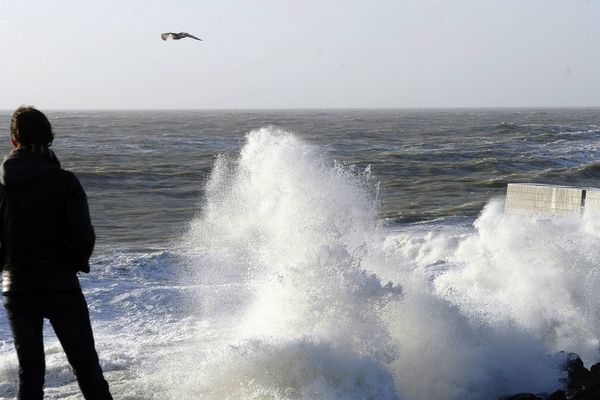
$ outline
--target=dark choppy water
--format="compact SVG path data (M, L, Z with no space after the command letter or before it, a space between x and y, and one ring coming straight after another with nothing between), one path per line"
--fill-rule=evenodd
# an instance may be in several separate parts
M508 182L531 182L599 186L600 170L598 150L600 143L600 109L581 109L513 110L496 110L248 111L84 111L47 112L56 132L55 150L65 166L78 174L88 192L100 243L147 247L159 246L182 231L197 209L203 183L207 178L217 154L238 151L248 131L267 126L274 126L290 131L327 151L333 160L364 167L371 164L371 170L380 182L381 216L402 222L461 216L475 217L489 198L503 194ZM8 133L9 112L1 112L0 129ZM7 152L8 146L1 146L0 151Z

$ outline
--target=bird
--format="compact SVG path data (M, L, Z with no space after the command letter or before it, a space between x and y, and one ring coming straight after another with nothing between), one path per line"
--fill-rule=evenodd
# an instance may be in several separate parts
M165 32L167 33L163 33L160 35L162 40L165 41L168 39L179 40L188 37L197 40L201 41L203 40L199 38L186 32L181 32L177 33L171 32Z

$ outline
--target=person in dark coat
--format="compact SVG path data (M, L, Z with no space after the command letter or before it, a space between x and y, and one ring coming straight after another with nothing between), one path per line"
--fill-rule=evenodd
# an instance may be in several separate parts
M43 400L45 361L43 338L43 320L49 320L65 352L86 400L112 400L108 385L104 377L95 348L87 303L82 293L77 272L89 272L89 260L95 244L95 234L91 222L86 195L76 176L62 168L50 146L54 137L50 123L43 113L32 107L19 107L11 118L10 137L14 148L0 166L0 268L2 272L2 284L3 302L12 331L19 364L18 400Z

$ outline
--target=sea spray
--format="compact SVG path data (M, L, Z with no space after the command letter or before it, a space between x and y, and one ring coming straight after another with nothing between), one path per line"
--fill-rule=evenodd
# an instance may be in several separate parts
M560 387L562 350L582 352L588 361L597 358L597 339L594 332L597 315L593 306L597 284L594 262L598 257L591 240L598 236L594 219L568 220L503 215L501 202L491 201L473 226L442 221L385 228L378 222L373 180L368 171L360 172L334 164L315 147L286 132L264 129L250 133L238 157L219 156L207 185L201 209L184 241L188 249L186 274L193 269L196 281L203 289L190 298L191 313L197 312L213 333L196 345L179 348L176 358L186 369L170 368L181 384L170 390L171 396L183 398L363 399L367 398L416 400L491 399L517 392L548 392Z
M538 338L549 351L567 350L577 352L588 362L598 359L600 311L597 306L600 299L600 293L590 288L598 288L598 262L600 258L600 249L598 245L598 231L593 228L597 217L575 218L552 218L541 216L515 216L502 213L502 202L496 201L489 204L475 224L477 234L466 238L449 257L456 267L436 278L435 283L436 292L461 308L463 313L492 325L504 325L509 322Z
M409 399L444 398L488 399L519 392L548 392L558 387L562 376L558 366L566 361L560 351L573 351L581 354L588 365L600 359L598 343L598 262L600 254L596 244L598 237L598 221L592 216L571 219L545 216L504 215L502 199L495 199L488 204L472 227L437 223L406 226L387 236L383 248L383 255L362 264L368 268L377 269L381 278L402 282L405 292L403 300L391 314L396 317L390 328L400 347L401 356L393 363L400 394ZM399 260L402 267L393 271L387 271L379 266L381 258ZM424 380L422 371L428 371Z
M361 172L330 162L314 147L288 133L267 128L249 133L238 158L219 157L207 186L202 211L192 225L187 238L190 245L190 264L197 266L198 281L215 284L238 283L250 289L235 302L235 317L228 329L232 333L229 345L242 350L243 357L230 347L226 349L228 364L217 361L210 369L221 371L227 379L238 383L227 396L234 398L265 398L376 399L396 399L393 381L386 366L399 355L387 328L387 309L402 297L399 285L382 284L375 274L367 272L360 264L372 245L372 236L379 228L374 190L368 171ZM223 398L219 375L209 378L215 385L199 390L211 398Z

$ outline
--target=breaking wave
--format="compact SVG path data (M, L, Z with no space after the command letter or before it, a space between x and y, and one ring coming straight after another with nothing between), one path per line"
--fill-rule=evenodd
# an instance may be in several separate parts
M286 132L266 128L250 133L238 157L219 157L207 185L202 208L185 239L188 247L185 270L194 271L197 282L228 288L229 297L226 303L216 305L208 295L196 297L190 306L218 318L228 337L210 350L212 355L203 361L200 369L211 371L210 378L203 373L197 380L212 383L193 389L207 398L230 398L409 399L488 399L511 393L549 391L560 386L562 350L579 352L588 363L598 358L598 330L596 261L600 258L594 244L600 231L594 221L526 218L503 215L501 200L490 201L474 225L440 221L409 225L383 226L377 216L377 186L368 169L363 171L331 162L319 149ZM228 393L225 382L235 382L235 391Z

